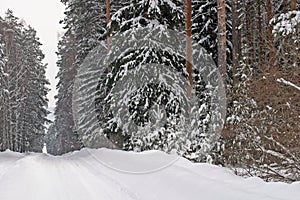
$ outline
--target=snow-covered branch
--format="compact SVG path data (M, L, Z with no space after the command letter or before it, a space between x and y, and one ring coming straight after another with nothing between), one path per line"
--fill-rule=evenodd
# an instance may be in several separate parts
M300 91L300 86L298 86L293 83L282 78L278 79L277 78L277 82L285 84L293 87Z

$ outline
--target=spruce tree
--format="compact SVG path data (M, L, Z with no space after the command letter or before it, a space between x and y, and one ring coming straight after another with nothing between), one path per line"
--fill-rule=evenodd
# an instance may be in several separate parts
M73 96L74 84L75 79L78 69L82 64L88 53L100 44L100 42L106 38L105 31L106 24L105 11L105 1L89 0L80 1L78 0L72 1L64 0L62 1L66 6L66 18L60 22L64 24L66 32L59 45L59 50L58 54L59 58L58 65L60 70L57 76L59 78L59 82L57 86L58 90L57 101L57 106L55 112L56 119L54 125L55 126L54 130L57 131L56 136L62 144L61 154L63 153L77 149L81 147L80 137L77 133L80 128L80 132L90 128L90 119L83 115L79 115L81 107L78 106L75 114L72 105L73 99L75 99L79 96ZM93 91L89 87L91 83L80 85L80 88L74 88L83 91L88 90ZM82 104L81 99L77 100L78 104ZM80 118L78 121L76 115ZM73 116L75 116L75 123L73 117Z
M24 59L22 59L22 63L21 67L24 72L20 82L19 83L18 88L21 94L18 98L23 100L23 105L20 106L20 114L19 118L23 120L22 125L18 130L20 134L26 134L26 139L29 143L30 147L29 148L30 151L41 151L43 146L46 127L46 123L50 122L47 120L48 110L47 112L48 102L47 96L49 89L46 87L50 84L46 77L46 67L48 66L43 63L44 55L40 48L41 44L36 35L36 31L30 26L24 30L23 47L24 47L23 52ZM26 127L26 130L23 129Z
M102 140L102 137L99 138L87 139L86 135L97 135L99 127L96 116L92 114L95 110L95 102L90 100L96 96L96 87L98 83L98 77L100 73L99 68L95 65L91 69L91 64L88 60L94 59L98 60L101 56L105 56L108 51L106 45L110 45L108 41L105 45L105 39L110 37L107 33L106 28L107 19L120 8L129 3L123 0L124 1L109 1L111 2L109 13L107 13L106 5L106 1L95 2L97 10L97 12L91 12L86 9L88 8L77 8L77 10L81 10L82 13L86 13L85 20L90 21L89 19L97 19L97 24L103 28L100 29L92 24L88 27L89 29L80 28L86 26L80 21L75 21L74 26L78 28L78 32L81 31L78 37L74 39L79 41L77 47L81 52L85 52L83 57L76 56L76 62L78 69L73 89L73 94L72 98L73 102L73 114L75 122L75 130L79 136L80 139L84 141L83 145L94 146L93 144L100 146L107 146L106 142ZM83 46L81 45L86 39L93 40L89 43L89 47L84 49L79 49ZM91 29L98 33L98 38L93 35L89 35L89 30ZM94 52L99 50L99 48L102 48L103 52ZM94 58L89 57L88 53L94 55ZM75 29L74 36L78 35ZM104 32L100 30L105 30Z
M59 68L59 73L58 71L57 77L59 80L57 87L58 91L56 98L57 99L55 111L54 113L55 117L53 128L56 132L51 132L48 134L55 134L54 136L60 148L56 150L58 154L62 154L71 151L76 150L80 148L80 143L77 136L74 132L74 125L72 107L72 98L73 84L74 78L76 74L76 66L75 62L76 52L76 46L74 41L74 37L71 31L67 31L59 43L58 50L58 60L57 64ZM50 143L49 145L50 149L54 147Z
M0 80L2 88L0 97L1 105L1 131L2 133L1 150L8 149L19 152L30 151L41 151L45 132L45 127L47 112L46 110L48 102L46 96L48 92L47 86L48 82L45 76L45 71L46 65L42 63L44 56L40 48L41 45L34 29L30 27L25 27L20 23L18 18L14 16L12 11L8 10L5 18L1 25L2 38L4 49L4 65L2 66Z
M137 1L133 0L130 5L122 8L114 14L108 27L108 33L113 36L112 41L112 48L107 60L106 65L102 66L104 73L99 83L97 105L99 122L105 135L116 145L127 150L133 150L140 151L152 149L157 149L169 152L173 150L189 159L197 161L204 159L206 152L214 139L207 135L209 127L210 115L209 92L201 75L199 69L194 69L194 97L197 104L192 109L193 114L189 115L189 109L181 106L188 101L186 93L187 87L183 86L189 84L185 63L185 50L184 21L183 5L180 1L158 0L151 0ZM195 56L206 54L205 50L195 48ZM157 80L154 76L161 76L162 78ZM176 33L184 37L179 39ZM142 83L137 81L143 77ZM152 73L156 74L151 78ZM119 91L121 86L123 90Z

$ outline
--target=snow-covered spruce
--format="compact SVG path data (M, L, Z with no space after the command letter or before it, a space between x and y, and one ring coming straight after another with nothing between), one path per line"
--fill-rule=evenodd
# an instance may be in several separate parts
M175 149L177 153L195 161L203 160L217 139L212 130L221 127L223 114L220 110L216 109L215 100L212 96L216 93L218 80L217 72L213 70L213 61L202 48L195 49L195 56L202 58L203 66L194 68L195 92L193 101L187 98L187 76L185 72L185 37L178 37L178 32L174 33L169 29L179 30L182 25L183 14L178 2L161 0L162 1L138 1L118 11L113 17L109 29L114 35L112 41L112 49L103 67L107 68L99 83L98 95L96 99L99 124L101 125L103 133L111 140L123 149L141 151L151 149L158 149L169 152ZM209 77L202 78L200 74L211 70ZM137 84L140 80L144 84ZM166 9L172 12L165 13Z
M96 0L77 0L73 1L67 0L61 0L66 6L66 17L60 22L64 24L66 31L58 46L58 60L57 64L59 68L59 71L57 75L59 82L57 86L58 90L57 101L56 105L54 127L50 130L55 131L51 140L49 137L49 153L61 154L81 148L77 133L77 127L74 126L72 103L74 80L77 72L78 66L80 66L89 52L99 44L101 40L105 39L104 33L105 33L106 20L105 13L105 2ZM81 85L83 90L87 89L89 85ZM81 128L87 128L82 126Z
M111 35L116 32L123 32L131 29L138 28L146 26L150 24L159 25L164 25L170 29L179 31L183 31L184 14L182 9L183 5L181 1L175 0L132 0L130 4L124 7L119 10L112 16L111 21L108 26L108 31Z
M175 5L182 5L176 1L140 1L122 8L112 18L111 24L108 25L108 32L112 37L110 54L106 56L107 52L105 44L101 44L88 55L80 67L76 76L73 94L73 111L76 129L85 146L92 147L104 146L109 147L113 146L112 141L121 148L132 150L161 149L168 152L174 149L180 154L197 161L201 160L203 155L207 153L216 139L210 130L217 129L222 123L222 113L216 107L218 100L211 97L221 88L215 87L218 78L211 65L213 61L202 48L194 48L195 56L202 60L200 70L195 67L194 73L195 87L194 104L189 104L186 96L188 85L185 69L185 36L179 34L178 30L183 30L183 21L184 15L180 6ZM163 20L171 18L164 7L168 5L174 15L171 22L165 22L161 24L156 18ZM209 74L213 83L203 79L200 74ZM209 126L213 120L221 123L214 126ZM111 141L107 142L103 135L107 136ZM124 108L124 113L119 112L119 108ZM141 12L133 12L138 7ZM161 13L156 13L161 9L165 11ZM184 105L191 106L188 110ZM132 76L139 77L132 80ZM95 109L96 102L96 116L94 115ZM143 80L142 84L137 80ZM122 31L118 26L123 27ZM172 32L171 29L177 30Z
M0 31L2 36L0 39L0 87L0 150L8 149L19 152L30 151L42 151L43 139L45 132L45 125L47 113L46 109L48 102L46 97L48 90L46 87L49 84L45 76L46 65L42 63L44 56L40 48L41 44L36 36L36 32L33 28L24 26L17 17L14 16L12 11L8 10L4 20L0 19Z

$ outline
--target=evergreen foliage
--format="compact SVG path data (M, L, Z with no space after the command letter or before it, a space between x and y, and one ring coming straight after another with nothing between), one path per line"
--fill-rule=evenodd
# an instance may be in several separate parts
M0 149L3 150L8 149L19 152L30 151L35 151L40 152L43 146L45 131L45 123L49 122L46 117L48 113L47 110L48 101L47 97L48 90L47 86L49 83L45 76L46 65L43 63L44 55L40 48L41 44L36 35L36 31L31 27L26 27L20 23L18 18L14 16L12 11L8 10L4 20L0 19L1 47L0 52L1 56L0 67L0 81L1 85L0 96L0 121L1 134Z
M111 21L107 25L105 1L94 1L64 0L67 6L66 17L63 22L67 31L60 44L59 57L60 77L57 111L56 109L57 122L51 130L60 141L67 144L70 139L79 137L89 147L101 147L103 140L96 137L105 135L117 148L140 151L151 149L157 149L169 152L174 149L180 154L193 161L210 161L232 167L240 174L248 176L256 175L268 180L283 180L289 182L299 179L299 149L297 145L299 129L299 66L299 11L291 10L290 0L269 0L265 1L241 0L226 1L226 43L227 48L226 69L228 80L225 80L228 106L226 124L221 138L211 153L211 146L217 138L210 138L211 124L218 126L217 122L223 117L214 118L218 113L209 112L215 107L210 83L206 79L215 80L216 72L209 66L205 66L203 72L197 67L200 63L194 63L193 73L194 83L193 95L195 104L194 116L185 114L190 110L183 107L186 95L187 74L185 68L185 54L177 54L185 51L185 39L175 40L171 32L184 33L184 8L183 1L175 0L149 0L111 1ZM218 0L193 0L193 50L196 57L208 53L217 66L219 65L218 46L224 39L218 42L218 8ZM62 130L67 130L68 139L62 139ZM204 77L204 70L211 70L210 77ZM77 115L74 128L73 114L75 108ZM96 109L97 116L86 115L83 113L94 113ZM97 62L103 58L107 58L100 66ZM182 45L177 50L171 49L177 44ZM70 93L75 88L77 93L75 97ZM77 107L71 108L72 99ZM81 81L74 84L74 78ZM156 76L148 76L154 71ZM62 111L67 104L67 112ZM77 74L78 67L82 70ZM197 46L203 46L204 51ZM142 78L141 82L135 81Z
M120 148L127 150L143 151L153 149L157 149L169 152L174 150L179 154L195 161L204 160L216 138L209 136L211 117L215 114L210 113L210 91L206 88L210 83L204 81L199 71L194 70L195 92L193 101L198 102L189 108L183 106L190 101L186 96L186 91L188 87L188 81L185 66L185 36L177 38L184 26L184 14L182 9L183 5L178 1L160 0L134 1L129 5L122 8L112 16L112 20L108 27L108 32L114 36L112 42L112 49L105 67L112 70L106 70L107 75L102 78L99 84L99 92L97 102L98 118L104 134ZM200 49L196 49L195 54L203 55L207 51ZM122 91L116 96L116 90L122 87ZM114 111L123 106L123 111ZM142 83L138 83L142 76ZM161 77L156 80L156 76Z

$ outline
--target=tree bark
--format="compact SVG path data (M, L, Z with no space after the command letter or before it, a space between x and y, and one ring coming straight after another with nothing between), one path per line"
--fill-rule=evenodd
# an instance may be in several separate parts
M191 96L191 93L193 85L193 58L192 53L193 55L192 42L192 38L191 40L192 34L192 0L186 0L185 4L186 22L185 24L186 28L186 69L188 74L188 78L190 86L188 90L188 96Z
M256 73L257 71L257 67L258 66L254 65L256 59L255 52L254 35L253 19L255 18L253 11L253 2L247 2L245 9L246 9L246 14L245 12L246 20L246 42L247 46L246 50L247 54L247 58L246 62L248 66L253 66L253 67Z
M257 26L258 30L258 44L259 50L258 55L259 59L258 63L259 63L258 69L259 67L259 71L261 71L261 68L263 64L263 51L262 46L263 38L262 33L263 35L262 28L262 23L261 6L261 1L259 0L257 0L258 18Z
M238 41L239 41L237 37L238 36L237 31L238 26L237 23L238 18L237 7L237 0L233 0L232 5L232 35L233 47L232 51L233 55L232 61L233 75L233 85L237 84L236 83L236 79L235 77L236 71L238 64Z
M297 8L297 0L291 0L291 10L296 10Z
M106 21L108 25L111 19L111 5L110 0L106 0ZM111 39L110 35L111 34L107 35L107 47L109 53L111 49Z
M272 32L273 27L269 23L270 21L273 17L273 13L271 0L266 0L267 6L267 13L268 31L268 35L269 57L269 66L271 67L275 65L275 55L274 38Z
M228 78L227 75L226 56L226 0L218 0L218 63L219 69L223 78L224 82L226 83Z
M288 0L283 0L282 5L283 3L283 10L285 14L288 10L287 9L288 4Z

